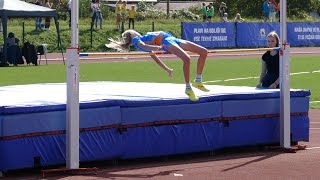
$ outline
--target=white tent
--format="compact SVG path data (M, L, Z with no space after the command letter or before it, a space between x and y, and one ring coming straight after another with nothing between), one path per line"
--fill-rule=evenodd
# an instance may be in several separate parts
M2 65L7 63L6 57L7 55L7 47L6 49L7 43L7 24L8 18L23 17L53 17L55 21L56 28L58 37L58 47L61 47L60 34L59 29L58 16L56 10L41 6L29 3L19 0L0 0L0 16L2 20L3 32L4 40L3 51L4 57L4 61L2 61Z

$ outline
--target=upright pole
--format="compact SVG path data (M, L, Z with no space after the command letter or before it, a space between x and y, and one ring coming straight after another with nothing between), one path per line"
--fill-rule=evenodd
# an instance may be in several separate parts
M79 168L79 74L79 63L78 40L79 16L78 0L72 0L71 17L71 47L67 48L67 96L66 119L66 161L66 165L68 169L75 169Z
M23 22L23 26L22 35L22 44L24 44L25 40L25 22Z
M93 34L93 22L91 22L90 35L90 48L92 48Z
M280 56L280 143L281 147L288 148L290 148L291 144L290 143L290 109L290 56L289 52L290 46L287 41L287 26L286 22L287 14L287 1L285 0L280 0L280 15L281 13L280 20L280 45L281 49Z
M121 33L123 33L125 28L124 25L125 27L124 19L121 23Z
M167 18L169 18L169 17L170 13L169 15L170 9L170 0L167 0Z

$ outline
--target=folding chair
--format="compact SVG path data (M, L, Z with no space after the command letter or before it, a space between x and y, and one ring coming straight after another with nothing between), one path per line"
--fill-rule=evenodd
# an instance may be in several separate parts
M42 44L38 46L37 49L37 55L41 56L40 57L39 62L39 66L42 59L43 58L41 58L43 54L45 56L46 64L48 64L47 61L47 56L46 58L47 50L47 44Z

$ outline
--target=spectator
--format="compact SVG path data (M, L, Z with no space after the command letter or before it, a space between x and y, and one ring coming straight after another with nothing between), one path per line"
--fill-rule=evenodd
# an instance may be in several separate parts
M263 54L262 59L262 66L259 83L258 83L257 87L260 88L260 87L265 88L279 88L279 52L276 50L271 50ZM279 46L279 36L273 31L268 34L267 39L267 43L269 48L274 48Z
M18 47L19 43L19 39L17 38L15 38L15 36L13 32L9 32L8 34L7 43L7 47L9 47L13 45L17 45Z
M45 30L50 30L51 18L52 17L45 17ZM45 2L44 7L51 8L51 4L50 4L49 0L45 0Z
M228 14L226 13L224 13L223 20L223 22L229 22L228 18Z
M135 6L133 5L132 5L130 10L128 11L129 23L129 28L130 30L130 25L132 22L132 29L134 29L134 25L136 14Z
M270 22L275 22L276 14L276 7L277 5L275 1L273 0L271 0L271 3L269 3L269 18Z
M243 17L242 19L240 13L237 13L235 19L236 24L237 23L241 23L244 22L244 21Z
M206 4L204 1L202 4L202 9L201 9L203 17L203 22L205 22L207 18L207 9Z
M209 22L212 22L212 18L214 15L214 10L213 3L209 3L207 11L207 18Z
M96 13L96 17L95 26L97 30L97 26L99 20L100 22L100 29L102 29L103 18L102 16L101 9L101 5L100 0L96 0L96 9L97 7Z
M126 1L122 1L121 14L123 24L126 20L127 9L127 5Z
M120 0L118 0L116 4L115 12L116 14L116 30L118 31L120 28L121 15L122 1Z
M133 45L136 49L149 52L160 50L163 50L171 53L182 59L183 63L184 78L186 85L185 93L188 95L190 100L194 101L198 101L199 99L194 93L191 87L190 82L190 64L191 58L186 51L190 51L199 55L198 58L196 79L193 81L192 86L208 93L210 90L206 88L202 82L202 74L205 64L208 52L206 48L192 42L174 37L171 33L165 32L164 31L150 32L143 36L136 31L132 30L126 30L122 35L122 39L118 41L110 40L111 42L106 47L124 51L129 51L130 45ZM172 76L173 70L168 67L155 55L151 55L151 58L163 69L167 72L169 76Z
M23 61L20 48L19 45L19 39L16 38L13 32L11 32L8 34L7 43L7 56L9 64L13 64L13 65L17 66L17 64L23 64Z
M94 24L97 14L96 16L97 12L97 6L95 2L96 2L96 0L92 0L90 5L91 15L90 13L91 17L91 29L93 29Z
M227 9L226 3L222 2L221 3L219 9L220 20L221 22L225 22L224 19L224 14L226 13L226 9Z
M41 27L42 17L37 17L36 20L36 30L43 28ZM37 0L35 4L40 6L44 5L42 3L42 0Z
M268 22L269 20L269 12L270 14L269 7L269 2L270 4L269 0L265 0L264 4L263 2L264 17L264 22Z
M279 23L280 21L280 1L277 5L276 9L278 13Z

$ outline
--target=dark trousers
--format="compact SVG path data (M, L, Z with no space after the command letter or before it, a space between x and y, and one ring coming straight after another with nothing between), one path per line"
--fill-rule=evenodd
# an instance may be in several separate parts
M134 18L129 18L129 30L130 28L131 22L132 24L132 29L134 29Z
M50 28L51 21L51 17L46 17L45 20L45 28Z
M23 61L21 51L19 46L15 45L12 45L8 47L7 54L8 62L11 64L17 65L18 64L23 64Z
M96 13L95 11L92 15L91 20L91 29L93 29L96 17Z
M279 75L275 74L267 73L264 77L262 81L262 86L267 88L268 87L276 81L279 77ZM279 88L279 85L276 87Z

